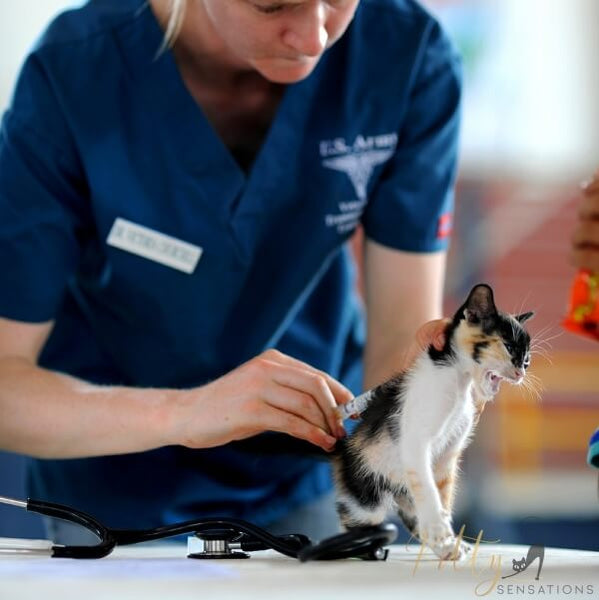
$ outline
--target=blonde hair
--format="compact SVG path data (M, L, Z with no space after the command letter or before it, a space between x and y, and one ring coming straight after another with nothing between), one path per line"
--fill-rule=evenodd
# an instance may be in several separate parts
M180 32L184 19L188 0L171 0L170 12L162 44L157 54L159 55L167 49L173 46Z

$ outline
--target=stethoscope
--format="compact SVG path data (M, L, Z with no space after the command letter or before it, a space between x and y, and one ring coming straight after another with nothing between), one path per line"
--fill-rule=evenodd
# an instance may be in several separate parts
M188 539L188 557L198 559L229 559L250 558L247 552L272 549L300 561L357 558L365 560L386 560L389 551L382 547L390 544L398 537L397 527L391 523L353 528L346 532L325 539L315 544L306 535L300 534L273 535L264 529L241 519L215 517L183 522L147 530L110 529L90 515L68 506L33 499L21 500L0 496L0 504L9 505L46 516L61 519L84 527L99 538L99 543L91 546L72 546L55 544L49 540L0 539L0 552L43 555L60 558L102 558L111 553L116 546L122 546L157 540L189 533L194 535ZM365 392L339 408L342 418L356 418L364 409L370 397L370 392ZM203 541L203 549L197 551L197 540Z
M313 544L309 537L302 534L289 534L276 536L259 527L241 519L225 518L211 518L192 520L148 530L136 530L114 529L107 527L88 514L64 505L31 499L24 501L0 496L0 504L10 505L53 518L58 518L82 526L100 538L98 544L90 546L72 546L55 544L49 540L6 540L4 545L0 539L0 553L9 551L22 554L44 555L59 558L88 559L106 557L115 547L162 539L187 533L193 533L194 537L188 539L188 558L201 559L231 559L250 558L247 552L272 549L300 561L357 558L365 560L386 560L389 550L382 547L390 544L397 538L398 530L392 523L356 528ZM198 539L203 541L203 550L190 552L193 542Z

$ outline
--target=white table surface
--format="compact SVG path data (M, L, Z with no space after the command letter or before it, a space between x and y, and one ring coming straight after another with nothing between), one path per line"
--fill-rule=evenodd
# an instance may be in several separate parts
M352 559L303 563L271 551L254 552L247 560L187 560L185 546L171 544L146 546L140 545L116 549L109 557L98 560L79 560L0 555L0 600L90 600L103 599L178 600L214 598L259 599L334 598L367 600L413 598L473 599L479 596L509 598L576 598L599 599L599 552L546 548L544 563L539 580L535 581L538 562L534 562L527 570L507 579L500 578L512 573L512 559L518 560L527 554L528 546L489 544L480 547L476 556L462 563L440 562L428 551L422 554L419 545L393 546L386 562L371 562Z

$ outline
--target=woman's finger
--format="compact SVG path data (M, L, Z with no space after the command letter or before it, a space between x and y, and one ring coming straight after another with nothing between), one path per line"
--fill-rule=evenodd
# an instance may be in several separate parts
M312 366L300 360L285 354L275 349L271 349L262 354L268 356L270 360L312 372L324 377L338 405L339 404L345 404L354 397L353 393L341 383L327 373Z
M451 323L451 319L438 319L427 322L419 328L416 334L416 340L421 349L424 350L428 348L428 346L433 345L437 350L441 350L445 343L445 333L447 326Z
M442 350L445 344L447 326L451 323L451 319L443 318L429 321L424 324L418 329L412 342L406 352L403 361L402 370L409 369L420 354L432 345L438 350Z
M272 381L263 391L263 399L272 407L292 413L331 434L330 427L321 409L312 396L299 390Z
M277 365L273 370L271 377L274 382L310 395L320 409L331 432L338 437L342 437L345 433L341 419L337 410L337 401L329 385L329 380L316 370L310 370L290 364L284 364L272 363Z
M328 434L322 429L310 424L306 420L284 410L265 404L267 410L263 413L261 423L265 429L288 434L300 439L305 440L314 444L329 452L333 450L336 443L336 439Z

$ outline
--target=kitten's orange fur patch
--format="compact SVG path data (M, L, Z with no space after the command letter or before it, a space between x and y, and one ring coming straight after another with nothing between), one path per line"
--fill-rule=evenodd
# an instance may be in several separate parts
M484 335L477 326L467 324L458 328L456 332L456 337L460 346L466 348L468 353L473 354L475 346L483 341L489 344L480 350L480 354L483 359L488 358L494 358L502 360L506 359L506 351L502 341L498 335Z
M418 475L415 471L409 470L406 473L406 477L408 485L413 496L415 500L422 498L422 484Z
M451 513L451 511L454 498L454 488L455 478L451 475L436 482L437 489L438 489L442 506Z
M439 491L442 491L448 484L452 482L452 479L450 478L445 478L441 480L436 482L437 488L438 486Z

